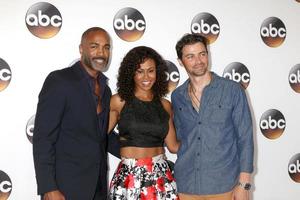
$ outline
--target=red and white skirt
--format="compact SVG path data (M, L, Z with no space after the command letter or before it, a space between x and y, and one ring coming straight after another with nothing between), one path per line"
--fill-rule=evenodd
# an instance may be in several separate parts
M119 164L111 181L110 186L109 199L116 200L178 200L177 189L174 177L173 176L171 170L168 165L164 155L161 154L151 158L143 158L139 159L129 158L122 158Z

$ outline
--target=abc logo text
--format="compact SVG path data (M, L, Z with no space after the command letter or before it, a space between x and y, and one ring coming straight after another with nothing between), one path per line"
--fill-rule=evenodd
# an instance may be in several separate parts
M50 38L54 36L59 32L62 25L62 18L60 13L58 9L54 6L53 5L46 2L40 2L31 6L28 10L26 14L25 21L28 29L31 33L37 37L44 39L46 39Z
M200 34L205 37L207 38L207 39L210 44L214 42L218 38L220 31L220 26L217 20L214 16L209 13L198 13L193 19L191 25L191 32L193 33Z
M137 10L134 8L128 7L120 10L118 12L115 16L113 22L114 29L117 35L123 40L130 42L135 41L141 38L145 31L146 27L146 23L144 18L142 14Z

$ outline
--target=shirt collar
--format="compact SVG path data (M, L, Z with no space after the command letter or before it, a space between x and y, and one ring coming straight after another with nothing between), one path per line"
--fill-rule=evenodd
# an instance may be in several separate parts
M212 78L210 82L206 87L216 88L217 87L219 83L219 79L220 77L216 74L213 72L211 72L211 78Z
M217 88L219 84L220 77L215 73L213 72L211 72L212 78L211 82L205 87L208 88ZM188 92L188 87L190 80L191 79L187 79L183 84L182 87L179 88L179 93L181 93L184 97L189 99Z

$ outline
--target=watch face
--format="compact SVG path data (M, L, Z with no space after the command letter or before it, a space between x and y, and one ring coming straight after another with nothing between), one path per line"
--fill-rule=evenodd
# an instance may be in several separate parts
M250 190L251 188L251 184L249 183L244 183L238 182L238 185L245 189L246 190Z
M247 183L246 183L244 187L245 190L250 190L251 186L251 184Z

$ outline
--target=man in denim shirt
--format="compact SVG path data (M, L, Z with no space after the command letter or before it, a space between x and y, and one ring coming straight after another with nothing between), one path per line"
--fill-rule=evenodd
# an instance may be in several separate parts
M208 70L208 53L205 38L199 35L193 34L186 34L177 42L176 49L180 65L184 67L189 77L187 81L173 92L172 97L172 101L174 109L174 120L178 139L181 140L181 145L177 154L178 158L175 164L175 176L177 183L180 200L202 199L213 200L249 200L249 190L251 186L251 174L253 171L253 133L251 116L246 96L244 91L240 84L223 78Z

